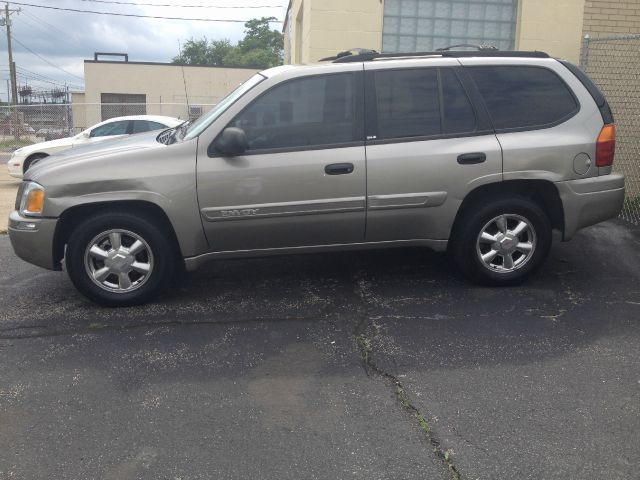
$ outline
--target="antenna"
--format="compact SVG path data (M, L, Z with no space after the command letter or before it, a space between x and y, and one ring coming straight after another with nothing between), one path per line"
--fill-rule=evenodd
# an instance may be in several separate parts
M190 105L188 96L186 80L184 68L184 58L182 62L181 60L181 68L183 80L185 95L187 106L187 120L189 119L190 115ZM180 40L178 38L179 53L180 57L182 57L182 53L181 44Z

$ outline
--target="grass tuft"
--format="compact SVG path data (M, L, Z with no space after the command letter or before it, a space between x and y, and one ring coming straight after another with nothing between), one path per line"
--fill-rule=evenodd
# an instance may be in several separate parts
M5 150L10 150L12 151L25 146L32 145L34 142L28 139L21 139L17 140L12 138L13 139L0 140L0 149Z

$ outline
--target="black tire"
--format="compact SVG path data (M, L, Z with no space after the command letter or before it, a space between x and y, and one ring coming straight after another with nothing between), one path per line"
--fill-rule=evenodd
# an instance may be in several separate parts
M27 172L29 168L44 158L48 157L50 155L43 153L39 153L31 156L26 159L23 166L23 173Z
M549 253L552 237L551 225L548 217L537 203L525 197L512 197L514 198L493 199L483 205L466 212L458 222L453 236L450 250L460 270L471 280L480 284L494 286L504 286L520 284L537 270L544 262ZM511 237L502 240L506 246L505 251L501 242L479 241L480 234L495 228L495 237L501 233L498 224L491 221L502 216L512 226L523 220L528 224L527 229L521 234L526 242ZM498 247L499 252L493 260L494 264L488 264L482 260L481 255L491 255ZM530 252L517 250L509 251L522 243L529 243L534 246ZM510 268L505 256L511 257L511 262L515 267Z
M156 224L134 213L104 212L85 220L76 227L70 235L65 258L68 275L76 288L84 295L96 303L107 306L130 306L147 302L165 289L172 279L176 265L176 256L168 238ZM99 268L93 262L98 262L87 251L97 238L109 231L120 232L123 247L128 238L130 247L133 234L146 243L145 249L141 254L146 256L148 263L151 267L149 273L142 279L136 279L137 272L125 273L128 277L139 284L130 291L116 291L108 289L105 284L98 285L98 279L94 280L90 272L91 268ZM109 276L106 280L119 282L118 276ZM104 251L114 252L113 245ZM132 259L138 261L140 257Z

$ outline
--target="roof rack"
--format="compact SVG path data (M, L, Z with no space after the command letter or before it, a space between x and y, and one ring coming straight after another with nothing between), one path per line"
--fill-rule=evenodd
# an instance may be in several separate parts
M339 63L362 62L380 59L427 57L450 57L454 58L469 57L513 57L536 58L550 58L547 53L539 51L502 51L494 49L482 48L476 51L458 51L443 49L431 52L418 52L380 53L374 50L360 49L354 49L341 52L335 56L322 59L319 61L330 61L334 63ZM454 48L459 46L446 47L449 48Z

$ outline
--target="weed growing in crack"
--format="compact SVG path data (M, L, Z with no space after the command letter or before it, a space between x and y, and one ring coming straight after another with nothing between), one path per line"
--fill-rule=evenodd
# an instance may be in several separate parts
M370 362L371 358L370 356L371 352L371 345L369 339L364 336L364 335L360 334L355 336L355 340L361 355L362 361L367 368L371 366Z
M409 407L408 397L404 388L400 383L396 381L395 386L395 392L396 396L403 407Z
M418 413L417 416L420 426L425 433L428 434L430 433L430 427L427 421L424 416L420 413ZM447 456L445 453L445 460L447 460Z

